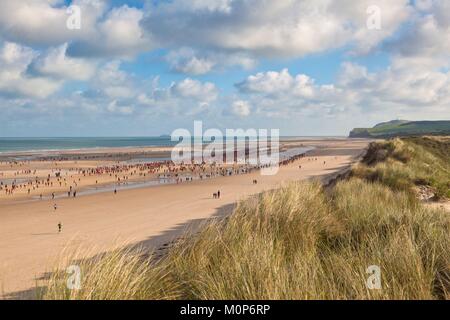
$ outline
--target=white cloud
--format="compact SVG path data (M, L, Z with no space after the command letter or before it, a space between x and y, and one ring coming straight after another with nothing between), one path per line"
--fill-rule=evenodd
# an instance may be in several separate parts
M179 0L176 4L176 8L191 11L200 11L217 12L221 12L228 13L231 11L232 7L231 7L233 0Z
M330 85L320 86L315 86L315 80L304 74L299 74L295 76L292 76L286 67L279 72L275 71L270 71L249 76L246 80L235 85L243 93L254 93L268 95L278 96L287 94L307 99L315 99L320 98L319 94L329 94L334 90L334 86Z
M247 54L239 53L223 53L211 51L205 51L200 52L196 51L191 48L182 48L177 50L173 50L166 56L166 60L174 71L191 75L200 75L208 73L214 70L218 70L225 67L229 67L238 66L244 69L250 69L256 66L256 61Z
M45 98L57 91L62 86L62 82L55 80L37 76L37 77L29 75L26 72L28 66L36 55L36 54L32 49L18 45L18 44L6 42L0 50L0 92L13 97L22 96L26 96L38 98Z
M106 7L104 1L98 0L77 0L73 1L73 5L77 5L81 8L82 16L82 28L79 30L69 30L66 25L67 20L70 15L67 12L67 7L59 0L2 0L0 3L0 33L7 39L29 45L59 45L68 41L78 39L86 39L91 36L95 28L96 21L103 13Z
M171 93L175 96L183 98L190 98L201 101L206 102L216 100L218 95L218 89L214 84L209 82L203 83L197 80L187 78L182 81L173 84L170 89Z
M247 69L253 67L257 57L297 57L349 45L356 52L368 52L394 33L410 15L411 7L408 0L343 0L339 2L327 0L289 0L285 1L253 0L197 0L193 1L177 0L152 4L148 3L145 9L130 8L126 5L110 8L101 0L74 0L72 4L80 6L82 15L82 29L70 30L65 26L68 16L65 2L58 0L3 0L0 4L0 34L7 39L30 45L58 46L68 42L67 55L81 57L109 57L130 58L156 47L173 49L176 53L168 57L173 70L192 75L204 74L221 67L240 66ZM368 30L366 24L367 16L366 9L370 4L380 7L382 14L382 30ZM176 52L184 47L194 48L194 54L184 56ZM444 15L438 21L446 21Z
M310 77L306 75L301 74L296 76L295 81L294 89L293 90L295 95L296 95L307 98L313 98L315 94L314 89L315 91L314 84L314 80L310 78Z
M392 67L372 74L363 66L348 62L342 64L338 81L334 84L319 85L311 78L303 74L292 76L286 68L279 72L271 71L250 76L244 81L237 85L240 90L248 95L252 105L258 106L255 113L273 117L305 116L310 117L335 117L344 116L351 117L357 114L377 115L381 118L395 118L401 115L420 115L425 118L436 117L448 117L450 102L450 72L446 72L426 70L416 70L412 73L410 68Z
M175 51L171 51L167 56L166 59L170 65L172 70L182 73L193 75L198 75L205 74L211 71L214 66L215 66L216 62L211 60L206 57L200 58L195 56L195 52L191 49L187 48L183 48Z
M419 107L433 108L443 104L448 95L448 88L450 85L450 78L448 73L441 72L437 71L412 69L407 65L397 66L386 69L377 73L369 73L365 67L350 63L344 63L339 82L340 87L350 92L358 93L363 98L381 101L384 103L396 103L410 108Z
M393 65L399 67L406 67L407 65L412 68L433 69L441 67L450 67L450 3L445 0L435 0L427 2L416 2L418 6L419 10L414 16L408 28L403 36L387 45L387 47L393 55Z
M94 75L96 67L95 63L86 60L67 57L66 55L67 43L59 47L49 49L47 53L39 56L30 64L30 72L35 72L42 75L52 76L58 78L65 79L80 80L80 81L89 79Z
M134 110L133 109L132 107L128 106L118 106L116 100L114 100L107 106L107 110L112 113L118 113L126 115L132 114Z
M140 27L140 22L143 17L143 11L138 9L126 6L116 7L108 11L107 3L102 0L75 0L71 3L81 9L81 28L72 30L67 27L67 21L70 15L67 11L68 7L61 0L1 0L0 5L0 35L6 39L32 46L59 46L65 43L69 43L67 50L69 56L86 56L131 58L138 53L150 49L150 40L146 37Z
M294 78L289 73L288 69L283 69L281 72L271 71L264 73L258 73L254 75L249 76L246 80L236 85L242 92L251 93L262 93L266 94L277 93L281 93L292 88L294 82Z
M348 44L356 43L352 51L354 53L361 54L365 54L376 48L380 43L389 38L399 29L400 25L408 21L413 13L409 0L364 0L360 1L350 0L342 0L338 1L333 1L329 9L332 12L336 15L341 23L348 23L353 26L345 29L350 32L348 35ZM368 7L379 9L380 29L367 28L367 22L372 13L367 11Z
M240 117L244 117L249 116L251 112L251 108L249 103L247 101L241 100L237 100L239 101L234 101L231 107L231 112L235 115L239 116Z
M186 6L186 0L176 0L171 2L154 4L143 23L149 33L160 43L167 46L182 46L208 48L218 50L246 52L260 56L282 56L295 57L339 47L348 44L355 44L358 51L367 52L394 33L397 29L408 17L410 10L409 0L362 0L358 1L348 0L344 3L327 0L298 0L278 1L242 0L228 1L219 9L208 6L212 1L200 1L198 6ZM366 23L367 17L366 9L370 4L381 7L383 19L381 31L368 30Z
M125 5L114 9L108 12L104 20L98 22L94 33L88 38L71 44L68 49L69 54L75 56L90 56L113 57L130 58L143 51L151 49L151 43L150 39L146 37L140 26L140 22L143 17L143 11Z
M96 76L91 80L92 88L106 96L113 99L122 98L131 98L135 97L137 92L137 88L133 78L128 74L124 71L120 69L121 64L121 60L113 60L101 66Z

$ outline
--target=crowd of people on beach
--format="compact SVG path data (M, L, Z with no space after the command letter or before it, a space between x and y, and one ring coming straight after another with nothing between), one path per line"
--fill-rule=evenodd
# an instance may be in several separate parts
M114 195L118 192L117 187L126 184L130 181L156 179L164 183L180 183L213 178L231 176L251 173L257 170L270 167L272 165L253 165L246 163L222 164L201 162L203 163L176 164L171 161L159 161L144 163L118 163L90 168L81 167L59 168L57 162L51 163L54 165L41 170L25 168L31 164L30 162L7 162L8 167L17 170L9 172L7 179L1 179L5 177L5 172L0 172L0 191L5 191L5 195L12 195L16 192L20 192L30 195L38 195L40 200L44 199L43 193L50 194L52 201L57 197L56 192L66 189L68 198L77 198L77 187L86 187L90 184L83 184L83 178L91 177L90 183L92 184L95 178L95 185L99 185L99 180L104 184L114 184ZM306 156L305 152L279 161L277 166L286 166ZM212 193L212 199L221 199L221 190ZM62 223L58 221L57 228L58 233L62 232ZM53 210L56 214L58 207L57 202L53 204ZM252 184L258 184L257 180L253 179ZM307 158L311 161L318 158ZM3 167L6 163L0 163ZM303 168L299 164L299 169Z
M113 164L89 168L81 167L71 167L62 169L57 162L50 162L49 168L38 170L24 167L31 165L29 161L20 162L16 161L7 162L7 166L17 170L9 172L8 179L2 179L4 172L0 175L0 192L4 191L4 195L14 195L16 192L43 199L45 194L51 193L52 200L56 197L56 191L60 194L66 193L68 197L76 198L78 188L85 187L94 184L99 187L103 186L118 186L126 185L131 181L142 181L155 180L161 183L180 183L213 178L252 173L256 170L270 167L272 165L254 165L246 163L220 164L215 162L209 163L204 162L200 163L176 164L168 160L151 162L130 164L118 162ZM304 152L278 162L278 166L285 166L305 156ZM117 187L115 187L113 192L117 194ZM83 181L88 176L91 180Z

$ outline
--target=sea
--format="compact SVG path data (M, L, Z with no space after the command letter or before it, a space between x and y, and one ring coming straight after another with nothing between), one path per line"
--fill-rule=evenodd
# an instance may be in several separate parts
M0 138L0 153L6 153L30 151L48 151L71 150L76 150L102 148L131 147L145 147L168 146L176 145L177 141L171 141L170 136L165 137L62 137L40 138Z

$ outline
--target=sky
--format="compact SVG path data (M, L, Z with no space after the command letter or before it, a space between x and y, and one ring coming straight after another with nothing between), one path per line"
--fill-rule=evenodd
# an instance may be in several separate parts
M194 121L202 120L204 128L280 129L280 135L311 136L347 135L353 127L364 127L395 119L420 120L450 119L450 0L221 0L20 0L0 0L0 136L8 137L83 136L149 136L167 134L178 128L193 130Z

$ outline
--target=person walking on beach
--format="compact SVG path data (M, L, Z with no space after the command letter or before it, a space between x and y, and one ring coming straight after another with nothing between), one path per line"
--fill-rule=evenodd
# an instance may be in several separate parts
M60 221L58 224L58 233L61 233L62 231L62 224Z
M55 202L54 207L54 211L58 210L57 209L57 204Z
M56 198L55 197L55 193L52 193L52 199Z
M217 196L219 200L220 198L220 189L217 193Z

